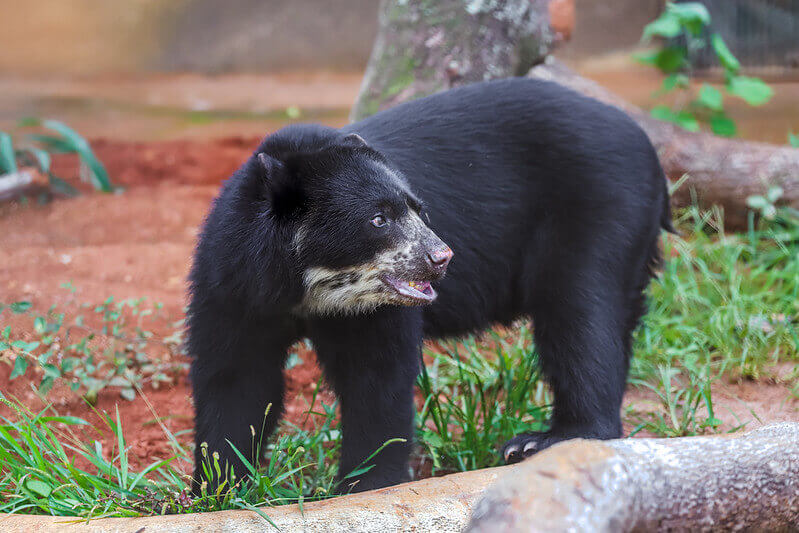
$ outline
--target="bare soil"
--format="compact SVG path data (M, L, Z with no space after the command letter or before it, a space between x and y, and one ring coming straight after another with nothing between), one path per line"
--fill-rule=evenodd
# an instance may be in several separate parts
M85 193L74 199L60 199L41 205L34 201L0 204L0 303L27 299L40 311L56 304L68 312L74 311L74 301L98 303L112 295L117 298L145 297L163 303L164 324L182 319L186 297L186 278L197 232L210 203L222 181L247 157L260 139L256 137L233 137L203 141L188 140L150 143L95 140L94 147L116 182L126 189L120 194L99 194L72 179ZM118 408L131 450L133 467L138 468L170 453L170 448L145 399L123 400L114 388L102 391L93 410L64 385L55 387L47 399L63 414L77 415L96 423L100 412L112 414ZM742 422L751 421L747 427L776 420L799 420L799 405L785 385L764 381L722 384L716 399L717 417L732 411ZM184 371L171 388L145 389L145 395L162 421L186 443L191 437L192 411L189 382ZM287 371L287 418L300 424L320 376L313 354L301 346L297 346L302 363ZM36 409L42 405L25 377L9 381L10 365L0 363L0 390L7 395L15 395ZM75 161L67 155L56 159L56 171L66 176L74 175ZM652 401L652 395L632 390L626 402L638 408ZM113 436L108 433L93 436L112 449ZM23 319L5 314L2 322L16 327ZM73 296L59 286L68 280L78 289ZM322 401L332 402L332 395L323 389Z

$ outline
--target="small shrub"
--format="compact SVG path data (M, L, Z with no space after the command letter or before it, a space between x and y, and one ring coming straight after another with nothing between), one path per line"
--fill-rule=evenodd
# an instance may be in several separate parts
M680 93L673 106L663 104L655 106L650 113L658 119L674 123L690 131L698 131L701 124L708 125L714 134L731 137L736 134L736 123L726 114L724 104L725 94L741 98L751 106L758 106L768 102L773 94L771 87L758 78L740 75L741 65L717 32L707 36L711 19L706 7L698 2L673 3L668 2L664 11L659 18L647 25L643 32L642 39L645 43L656 37L664 38L664 45L655 51L636 55L638 61L658 68L665 76L657 95L661 96L676 91ZM724 77L724 93L708 83L703 83L697 91L691 86L690 77L692 71L691 52L710 45L722 68Z
M35 167L48 178L51 190L70 196L78 194L74 188L54 174L51 169L51 153L76 153L81 161L80 174L98 190L104 192L114 192L114 187L106 169L93 152L89 143L75 131L59 121L28 118L20 122L20 127L33 128L44 131L51 131L56 134L40 133L30 133L24 136L22 141L17 143L21 147L15 148L14 141L9 133L0 131L0 174L18 172L19 165Z
M14 366L9 379L17 379L31 373L30 367L37 368L39 377L38 392L45 397L58 379L62 380L74 391L80 391L85 399L93 405L99 392L109 387L118 388L123 399L132 400L140 389L147 384L155 388L172 383L177 373L188 365L182 357L182 320L171 325L175 331L164 339L158 339L145 326L145 322L160 311L161 304L145 308L145 298L116 301L111 297L98 305L81 304L80 308L90 310L95 315L87 320L80 314L69 324L65 324L65 314L52 307L44 314L33 313L30 301L14 302L7 306L0 303L0 318L6 309L11 313L29 315L32 319L31 331L15 335L10 326L0 329L0 359Z

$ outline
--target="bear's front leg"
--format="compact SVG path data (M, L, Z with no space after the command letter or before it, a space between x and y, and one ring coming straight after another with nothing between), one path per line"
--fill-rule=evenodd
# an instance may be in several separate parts
M283 370L288 348L294 340L291 325L274 318L268 319L228 303L206 301L193 301L188 314L188 349L192 360L190 373L195 409L195 468L193 478L193 489L197 494L203 481L208 482L210 493L226 478L225 471L232 468L238 481L250 473L232 449L231 444L247 459L257 466L256 450L262 432L264 441L260 443L262 451L282 412L284 387ZM210 480L205 475L203 465L205 461L213 462L213 453L218 454L222 475L220 480L212 466ZM270 403L269 416L265 418L265 412ZM202 453L207 444L207 459Z
M310 336L327 379L334 389L340 401L343 436L342 451L339 469L339 492L358 492L387 486L410 480L409 458L412 448L414 428L414 413L413 392L421 358L422 334L422 314L419 308L384 307L363 315L318 318L309 322ZM391 443L371 459L366 460L387 441L399 437L405 441ZM347 477L351 472L372 464L369 470L356 476Z

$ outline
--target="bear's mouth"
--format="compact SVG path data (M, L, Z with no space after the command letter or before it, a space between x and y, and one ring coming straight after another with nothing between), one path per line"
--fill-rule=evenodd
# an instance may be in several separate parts
M412 300L413 303L423 304L432 302L438 296L429 281L402 280L388 275L381 276L383 282L397 293L404 298Z

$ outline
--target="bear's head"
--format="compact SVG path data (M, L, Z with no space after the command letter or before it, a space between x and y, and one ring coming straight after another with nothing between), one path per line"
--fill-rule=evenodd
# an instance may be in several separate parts
M303 299L296 311L311 314L351 314L369 311L381 305L423 305L435 301L436 293L430 283L443 278L453 252L422 220L422 203L409 188L401 173L358 135L350 133L316 150L290 151L286 153L257 154L266 187L271 216L292 228L291 246L303 284Z

